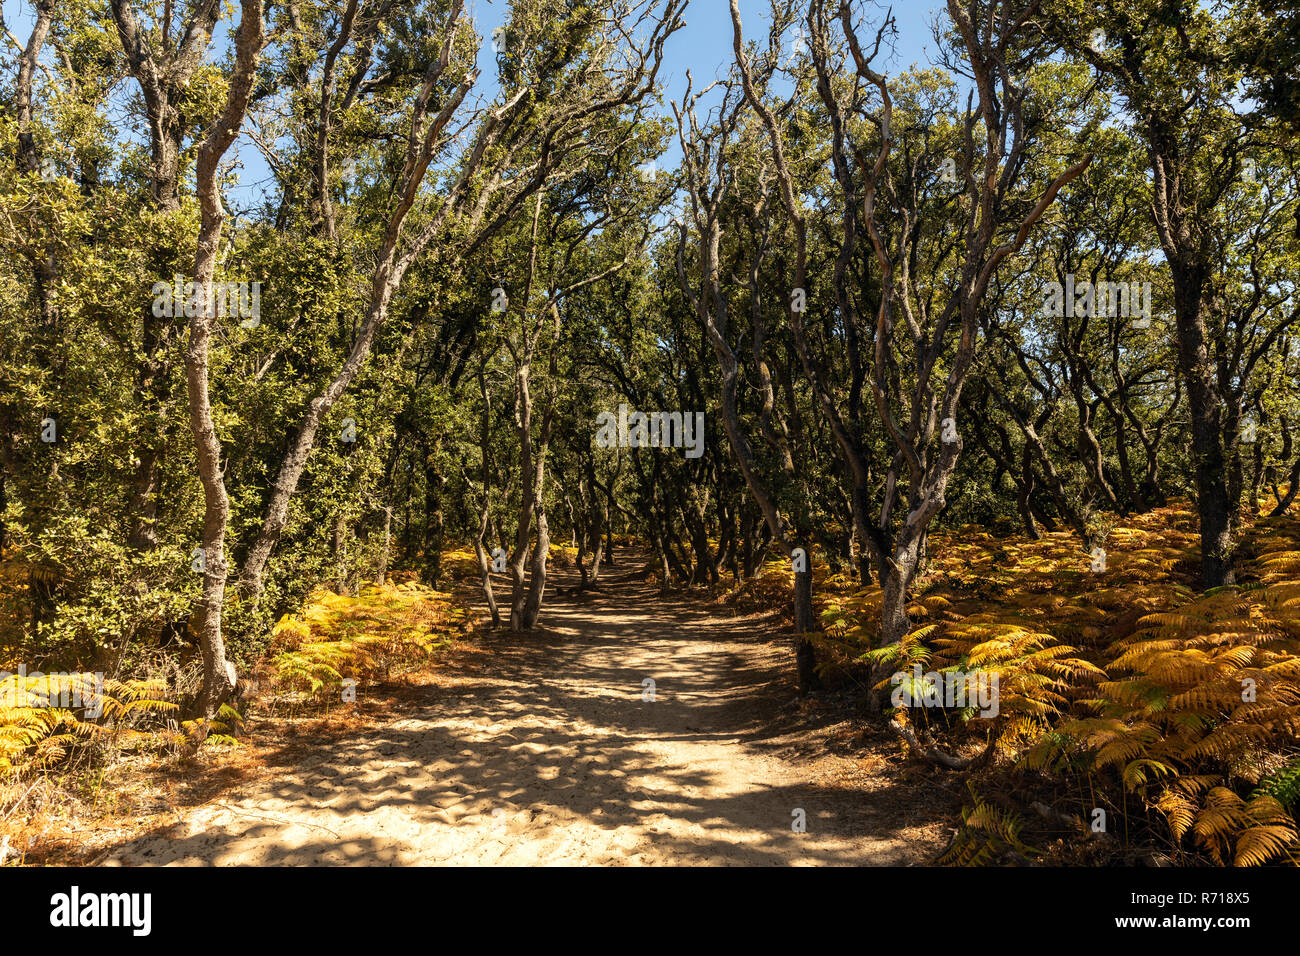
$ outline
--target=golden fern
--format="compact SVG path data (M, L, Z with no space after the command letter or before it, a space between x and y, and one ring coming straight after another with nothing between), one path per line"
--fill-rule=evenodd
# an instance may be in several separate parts
M34 675L12 674L0 682L0 774L12 774L27 770L48 769L65 759L73 746L100 738L115 739L124 731L129 732L134 717L174 712L178 705L162 698L163 690L157 683L105 681L90 673ZM70 706L51 706L52 701Z

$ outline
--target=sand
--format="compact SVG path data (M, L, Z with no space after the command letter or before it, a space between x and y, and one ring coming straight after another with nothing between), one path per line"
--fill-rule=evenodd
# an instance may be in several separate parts
M900 864L922 862L934 848L919 846L873 804L871 790L825 784L828 757L801 758L771 730L774 714L793 707L790 643L761 621L735 618L727 608L683 596L663 596L621 569L596 592L550 599L534 635L487 634L447 662L445 676L397 721L322 742L304 762L272 777L248 783L183 817L180 822L115 848L104 865L754 865ZM646 678L654 680L654 701L643 699ZM794 831L799 815L806 821L806 832Z

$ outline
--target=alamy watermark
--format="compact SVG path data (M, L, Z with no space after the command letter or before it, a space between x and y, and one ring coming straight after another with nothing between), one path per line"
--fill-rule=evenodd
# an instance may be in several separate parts
M256 328L260 323L261 280L199 283L187 280L179 274L174 276L172 282L161 281L154 283L151 292L154 298L152 312L155 317L175 318L179 317L192 318L202 316L218 318L239 318L243 328Z
M150 936L152 899L151 893L145 892L87 892L83 893L78 885L72 885L69 891L54 894L50 898L51 911L49 918L50 926L58 928L101 927L123 927L131 929L134 937Z
M893 707L916 706L929 707L976 708L982 718L996 717L999 712L999 676L997 672L922 672L921 666L915 663L910 672L897 672L890 677L893 688L890 699Z
M28 672L25 664L20 664L17 673L0 670L0 707L15 708L47 708L84 709L84 716L92 719L102 716L104 705L104 676L102 672L86 673L43 673L39 671ZM36 686L28 685L34 681Z
M1052 317L1097 316L1133 318L1132 326L1141 329L1149 328L1151 321L1151 282L1144 282L1076 281L1074 274L1066 274L1064 284L1053 281L1046 284L1047 294L1044 303L1044 314Z
M630 411L626 403L619 405L618 415L608 411L599 413L596 418L597 425L596 444L602 448L622 447L643 448L683 448L686 458L699 458L704 452L704 412L648 412Z

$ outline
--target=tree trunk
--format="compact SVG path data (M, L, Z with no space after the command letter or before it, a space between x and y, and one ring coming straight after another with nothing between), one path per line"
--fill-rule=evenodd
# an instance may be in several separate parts
M493 627L499 627L501 623L501 618L491 581L491 567L488 555L484 546L482 534L474 542L479 565L481 586L490 611Z
M535 627L539 619L546 584L550 539L548 523L545 510L539 507L537 514L537 534L531 556L529 585L522 612L522 625L524 630L530 630Z
M1201 312L1200 281L1194 276L1181 276L1175 269L1175 304L1180 362L1187 385L1192 433L1192 455L1194 464L1201 543L1201 587L1208 589L1234 583L1233 558L1235 547L1232 532L1232 514L1235 509L1229 495L1227 466L1222 431L1222 406L1210 357L1207 332Z
M196 629L203 659L204 679L197 706L204 717L211 718L234 689L236 676L234 664L227 659L222 632L222 615L228 569L224 545L230 510L221 467L221 449L213 421L209 392L209 349L214 318L207 306L191 319L189 339L185 356L191 428L195 440L197 465L205 502L203 529L204 583L197 613ZM242 0L241 19L236 38L236 61L224 109L197 152L196 190L202 215L195 256L194 281L206 289L213 279L224 215L217 180L218 163L234 139L245 114L263 38L262 0Z
M377 582L381 585L387 584L387 575L391 546L391 530L393 509L391 505L385 505L383 509L384 513L383 528L383 542L377 572Z
M801 693L807 693L821 689L821 682L815 670L815 648L808 636L817 630L813 603L812 570L810 564L806 570L795 572L793 602L797 677Z

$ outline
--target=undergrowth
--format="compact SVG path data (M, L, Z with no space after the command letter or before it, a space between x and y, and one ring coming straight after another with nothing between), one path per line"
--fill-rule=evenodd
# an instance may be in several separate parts
M1000 706L995 717L914 706L895 709L891 718L942 735L950 747L982 755L985 768L1011 767L1026 792L1063 795L1049 813L1076 819L1079 834L1089 834L1100 807L1123 814L1123 832L1151 844L1181 862L1250 865L1300 862L1300 747L1300 520L1261 518L1244 531L1240 584L1199 594L1193 588L1197 555L1192 516L1186 507L1170 507L1119 522L1108 537L1106 569L1098 572L1067 533L1046 534L1039 540L996 538L977 528L933 536L930 564L908 612L916 626L898 646L878 648L879 587L861 588L823 613L826 632L817 639L824 671L884 662L900 673L920 664L927 672L997 674ZM1026 855L1006 810L993 810L977 796L943 861L975 864Z
M272 680L271 702L297 704L306 701L324 702L345 699L346 693L425 666L439 649L447 646L469 618L465 610L452 606L447 595L413 582L369 586L353 597L324 591L315 591L301 612L282 617L273 630L269 663Z
M369 586L354 595L315 591L299 613L284 616L274 628L266 658L241 680L242 698L223 705L212 720L180 720L180 690L161 681L106 681L92 673L9 675L0 681L0 821L11 815L49 790L79 792L101 793L104 777L125 751L168 758L191 758L201 748L239 747L252 709L293 714L355 699L357 691L428 666L468 623L467 611L452 605L447 595L410 582Z

